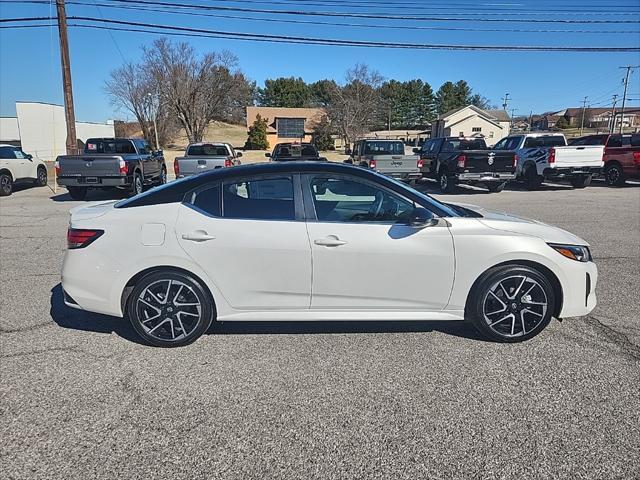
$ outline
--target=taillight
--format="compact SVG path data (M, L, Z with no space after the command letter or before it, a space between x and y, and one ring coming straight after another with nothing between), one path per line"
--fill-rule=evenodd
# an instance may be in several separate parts
M174 169L174 172L176 176L179 176L180 171L178 159L176 158L175 157L173 165Z
M60 165L58 160L57 159L54 163L54 167L56 175L57 176L61 175L60 174Z
M466 166L466 156L464 155L459 155L457 159L457 167L460 168L465 168Z
M369 166L371 169L375 169L376 167L376 160L372 159L370 160L369 161Z
M548 163L550 164L554 164L556 160L556 154L555 147L554 149L553 147L549 149Z
M103 230L85 229L79 229L69 228L67 234L67 243L68 249L77 249L86 247L102 235L104 232Z
M128 170L126 162L122 159L120 159L119 164L119 173L122 175L126 175L128 172Z
M225 160L224 167L232 167L233 165L232 157L227 157Z
M640 164L640 151L634 151L633 154L634 163L639 164Z
M419 169L424 167L424 161L423 159L419 159L417 162L417 168L419 168Z
M519 158L517 154L514 154L513 161L513 168L516 168L517 166L517 165Z

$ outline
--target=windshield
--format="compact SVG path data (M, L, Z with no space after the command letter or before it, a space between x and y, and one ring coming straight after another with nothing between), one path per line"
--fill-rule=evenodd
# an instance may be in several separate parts
M404 146L402 142L395 142L383 141L375 142L366 141L364 149L364 154L383 155L404 155Z
M189 156L228 156L227 146L221 145L203 144L205 145L193 145L188 147L187 154Z

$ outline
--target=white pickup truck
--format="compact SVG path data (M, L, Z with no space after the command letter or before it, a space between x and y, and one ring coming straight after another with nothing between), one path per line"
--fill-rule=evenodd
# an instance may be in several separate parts
M492 149L497 150L506 150L515 151L517 156L516 167L516 178L524 183L529 190L536 190L545 179L552 180L567 179L574 188L584 188L590 184L593 176L600 174L604 164L603 159L604 147L596 145L590 146L568 146L565 136L560 133L547 133L541 132L512 135L501 140Z
M185 156L174 158L174 169L176 178L180 178L197 174L206 171L220 168L229 167L240 164L241 152L236 152L234 148L228 143L195 143L189 145L185 152Z

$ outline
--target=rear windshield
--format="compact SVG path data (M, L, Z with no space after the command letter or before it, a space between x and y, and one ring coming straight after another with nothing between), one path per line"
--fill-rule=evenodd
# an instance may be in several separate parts
M314 145L308 144L284 144L278 146L276 150L275 156L280 157L289 157L293 158L300 157L318 157L318 152Z
M536 148L545 147L566 146L565 137L557 135L555 136L550 136L528 137L525 141L524 148Z
M85 149L84 150L85 154L137 154L133 143L129 140L103 139L89 139L85 145Z
M378 155L404 155L404 144L401 142L382 142L384 141L376 142L372 142L366 141L364 148L364 154Z
M442 151L469 150L483 150L487 149L485 141L481 139L467 140L469 139L459 139L447 139L444 144Z
M205 144L203 145L195 145L189 146L187 151L187 155L192 156L225 156L229 155L226 145L219 145Z

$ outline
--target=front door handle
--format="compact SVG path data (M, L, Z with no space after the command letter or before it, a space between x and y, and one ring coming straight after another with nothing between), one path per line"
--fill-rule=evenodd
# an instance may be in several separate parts
M348 243L348 242L340 240L336 235L330 235L324 238L314 240L314 244L321 246L334 247L344 245Z
M190 233L182 235L182 239L191 241L200 242L216 239L214 235L209 235L206 231L202 230L197 230Z

